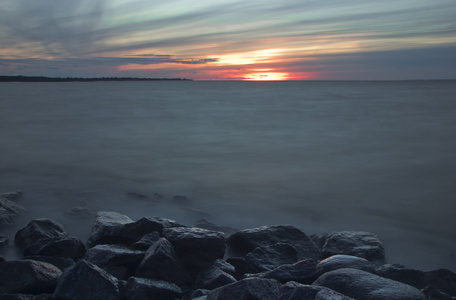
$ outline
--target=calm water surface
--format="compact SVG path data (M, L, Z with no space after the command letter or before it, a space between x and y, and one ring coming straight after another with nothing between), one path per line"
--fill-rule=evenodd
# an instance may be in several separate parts
M456 221L454 217L456 194L456 81L369 82L159 82L29 83L0 83L0 191L23 190L25 194L20 203L27 207L28 213L17 221L17 227L0 227L4 235L13 237L16 230L34 217L48 217L61 222L68 232L86 240L93 218L79 219L63 214L69 207L82 206L95 210L116 210L135 219L144 216L165 216L192 226L202 216L212 222L242 229L256 226L286 223L294 225L308 234L348 230L373 231L385 242L388 261L422 269L449 268L456 272ZM185 195L190 201L173 201L173 195ZM164 197L153 197L156 192Z

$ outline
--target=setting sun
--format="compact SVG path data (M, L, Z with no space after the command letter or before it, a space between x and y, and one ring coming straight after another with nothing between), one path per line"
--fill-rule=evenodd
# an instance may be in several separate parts
M284 80L288 80L290 76L289 75L288 73L268 72L257 72L259 73L254 73L246 74L245 76L245 80L260 81L265 81Z

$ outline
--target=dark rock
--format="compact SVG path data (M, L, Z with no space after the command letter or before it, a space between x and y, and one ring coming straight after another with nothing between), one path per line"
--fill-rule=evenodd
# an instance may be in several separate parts
M90 236L87 243L88 247L90 248L98 244L111 244L109 243L116 244L117 242L116 236L118 230L125 224L133 223L134 221L127 216L120 214L116 212L106 212L98 212L95 218L92 228Z
M311 239L304 233L298 229L290 225L277 225L273 226L266 226L244 230L234 233L227 239L229 250L233 252L234 256L243 256L252 251L256 248L262 246L269 246L278 243L283 243L292 245L298 252L298 259L318 259L320 255L320 251Z
M138 241L132 244L131 247L136 250L141 250L145 251L158 241L160 238L160 234L157 232L152 232L150 233L145 235Z
M64 238L68 236L65 232L62 226L58 223L52 220L46 219L36 219L31 221L23 228L18 231L15 236L15 244L21 249L25 249L31 247L35 244L42 240L56 238Z
M163 281L153 280L142 278L131 277L128 281L122 292L123 298L127 300L150 299L165 300L169 299L170 300L182 297L182 291L177 285L167 282Z
M143 260L140 264L136 272L136 276L151 279L162 280L177 284L181 286L187 285L191 283L192 279L184 269L181 264L170 242L163 238L162 238L148 249Z
M267 246L262 246L258 247L246 255L245 259L249 267L249 271L252 273L257 273L265 271L270 271L276 268L281 265L286 264L291 264L297 262L298 256L296 249L292 246L288 244L278 243L273 245Z
M433 286L427 286L423 291L423 292L427 298L427 299L432 300L452 300L453 298L449 295L443 292L437 288Z
M371 273L356 269L345 268L328 272L320 276L313 284L314 285L324 286L350 297L357 299L386 300L426 300L426 298L421 291L412 286L385 278L379 276Z
M93 218L96 214L95 212L90 209L86 207L74 207L65 211L65 213L67 216L83 218Z
M210 290L202 289L198 289L194 291L193 291L190 298L193 299L205 296L210 292Z
M359 269L367 272L374 273L375 270L372 264L368 260L356 256L346 255L335 255L322 260L317 266L317 273L321 274L338 269L344 268L348 268Z
M46 238L41 239L34 244L24 249L24 255L30 256L31 255L42 255L46 256L67 257L76 260L84 256L86 250L83 242L79 239L75 237L67 236L66 237Z
M184 226L172 220L158 217L150 218L143 218L135 222L128 217L114 212L99 212L96 217L93 225L91 234L87 243L90 248L98 244L122 244L129 245L138 241L146 235L155 231L161 233L163 228Z
M376 264L385 264L385 256L383 244L376 235L367 232L353 231L344 231L329 234L326 239L326 241L322 249L322 258L326 258L334 255L341 254L350 255L364 258Z
M235 274L232 274L235 278L240 279L244 278L247 273L251 272L250 269L249 265L244 257L231 257L226 259L227 262L235 267Z
M238 231L237 229L230 227L226 226L222 226L214 224L204 219L200 219L196 224L195 227L209 230L214 231L222 232L228 235L232 234Z
M456 297L456 273L446 269L439 269L432 271L426 272L425 280L426 286L429 285L436 287L445 293L451 296Z
M17 261L0 262L0 295L6 293L15 293L36 294L52 292L56 286L59 279L63 272L56 267L47 263L29 260L21 260Z
M279 292L280 283L276 281L271 279L253 278L249 278L230 284L229 284L211 291L207 296L207 300L234 300L232 299L241 300L276 300Z
M320 235L314 234L310 235L309 237L317 246L320 250L322 249L326 241L328 234L325 233Z
M216 232L198 228L167 228L163 230L163 234L172 244L180 260L191 274L195 276L201 271L211 266L216 259L223 258L225 253L225 235L220 232Z
M19 191L11 192L6 192L0 193L0 197L2 197L8 200L13 201L19 200L23 196L23 192L18 190Z
M215 264L214 263L211 267L199 273L195 282L195 287L200 288L211 290L231 283L236 282L236 279L231 275L224 271Z
M106 272L94 265L89 263L84 260L80 260L79 262L65 271L59 280L53 296L55 299L68 300L78 300L82 299L87 300L112 300L119 300L119 294L118 281Z
M52 298L52 294L42 294L38 295L24 294L3 294L5 295L1 295L1 300L51 300Z
M221 259L216 259L212 265L211 267L215 267L218 268L231 275L234 275L236 271L235 272L235 267L229 263Z
M0 196L0 224L7 224L11 225L15 223L14 222L15 218L22 214L26 211L24 207L5 198Z
M310 284L317 278L317 274L316 269L317 261L313 260L304 260L291 264L287 264L280 266L273 270L262 274L261 273L261 278L274 279L282 283L284 283L292 281L301 283Z
M339 293L331 289L322 286L318 286L306 285L295 282L289 282L281 286L277 300L354 300L354 299Z
M27 256L22 259L27 260L31 260L43 262L51 264L55 266L61 270L62 271L64 271L75 264L74 260L70 258L66 257L62 257L44 256Z
M126 246L122 245L97 245L87 251L84 257L85 260L103 269L112 275L120 279L128 279L129 275L131 276L144 258L145 253L142 251L133 250Z
M8 237L4 236L0 236L0 250L7 246L8 246L9 242L9 241Z

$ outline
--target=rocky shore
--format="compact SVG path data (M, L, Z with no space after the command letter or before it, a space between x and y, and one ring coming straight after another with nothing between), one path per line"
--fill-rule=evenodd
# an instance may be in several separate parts
M50 219L34 219L17 232L13 242L0 236L0 249L12 243L23 253L23 259L7 261L0 257L0 299L27 299L31 300L60 299L114 299L118 300L145 299L249 300L253 299L304 300L308 299L329 300L369 299L378 300L433 300L456 299L456 274L445 269L426 272L386 263L384 245L374 233L346 231L320 235L308 235L292 225L275 225L237 231L202 220L192 228L172 220L160 217L145 217L135 221L120 213L103 211L96 214L90 236L87 241L68 235L60 224ZM0 196L0 219L9 222L24 209L14 202L14 193Z

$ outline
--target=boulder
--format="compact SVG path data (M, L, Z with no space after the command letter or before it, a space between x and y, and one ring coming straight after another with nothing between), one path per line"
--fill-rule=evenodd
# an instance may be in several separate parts
M80 261L65 271L58 282L57 286L53 295L54 299L69 300L78 300L82 299L89 300L119 300L119 291L117 279L113 277L106 272L94 265L83 260Z
M9 192L4 192L0 193L0 197L4 198L8 200L13 201L19 200L23 196L23 192L18 190L19 191Z
M148 299L177 299L181 298L182 294L181 288L174 284L164 281L153 280L142 278L130 277L125 286L122 292L123 299L127 300Z
M58 281L62 274L61 270L51 264L30 260L20 260L16 261L9 261L0 263L0 295L7 293L15 293L36 294L52 292L56 286Z
M87 243L90 248L98 244L121 244L130 245L142 239L147 234L154 232L162 233L163 228L184 226L172 220L160 217L148 218L143 218L135 222L128 217L115 212L99 212L95 219L90 236Z
M280 243L290 244L298 251L298 260L307 259L318 259L320 256L320 251L313 241L304 233L300 230L290 225L276 225L274 226L264 226L252 229L242 230L231 235L227 240L229 251L233 253L233 256L244 256L258 247L263 246L268 246Z
M211 290L232 283L236 282L236 279L231 275L220 268L219 268L215 262L211 267L199 273L196 279L194 284L197 288Z
M190 228L177 227L173 228L167 228L163 229L163 235L173 246L178 257L190 273L195 276L201 271L211 266L216 259L223 258L225 253L225 243L226 241L224 233L197 228Z
M282 283L284 283L292 281L300 283L311 284L317 277L317 273L316 269L317 261L308 259L310 260L302 260L293 264L287 264L280 266L273 270L268 272L262 273L260 276L263 278L274 279Z
M218 268L231 275L234 275L236 271L234 266L227 262L221 259L216 259L212 265L211 267L215 267Z
M160 235L157 231L146 234L140 240L136 242L131 245L132 249L145 251L158 241L160 239Z
M62 257L44 256L27 256L22 259L27 260L31 260L43 262L51 264L55 266L61 270L62 271L64 271L75 264L74 260L70 258L66 257Z
M331 289L321 286L306 285L295 282L289 282L281 286L277 300L354 300L354 299L339 293Z
M322 249L322 258L327 258L334 255L341 254L350 255L364 258L376 264L385 264L385 254L383 245L377 236L371 233L358 231L343 231L329 234Z
M433 286L427 286L423 291L428 300L453 300L454 298L447 294L443 292L439 289Z
M445 293L451 296L456 297L456 273L446 269L439 269L432 271L426 272L425 279L426 285L430 285L436 287Z
M143 260L140 264L136 272L136 276L150 279L167 281L182 286L190 284L192 280L188 273L182 266L170 242L164 238L162 238L148 249Z
M24 227L17 232L15 236L15 245L21 249L25 249L31 247L35 244L42 240L50 239L55 238L64 238L68 236L61 225L53 220L47 219L36 219L31 221Z
M39 255L61 257L67 257L76 260L84 256L86 249L84 244L79 238L68 236L63 237L47 238L41 239L34 244L25 248L23 252L25 256L35 255Z
M291 264L297 262L298 256L296 249L292 245L282 243L278 243L273 245L267 246L262 246L258 247L246 255L245 258L251 273L257 273L265 271L270 271L276 268L281 265L286 264Z
M235 274L232 274L235 278L240 279L245 278L245 275L251 272L250 270L250 266L249 265L244 257L231 257L226 259L226 262L235 267Z
M0 224L7 224L11 225L15 223L14 222L15 218L22 214L26 211L24 207L5 198L0 196Z
M318 273L321 274L338 269L345 268L350 268L363 270L367 272L374 273L375 271L374 267L373 267L372 263L365 259L356 256L346 255L334 255L321 261L316 267Z
M232 299L241 300L276 300L279 293L279 289L281 285L278 281L272 279L254 278L248 278L237 282L223 286L219 288L215 289L208 293L207 300L234 300Z
M344 295L357 299L384 300L426 300L426 298L422 292L416 288L409 285L379 276L371 273L356 269L345 268L328 272L320 276L312 285L324 286L336 291Z

